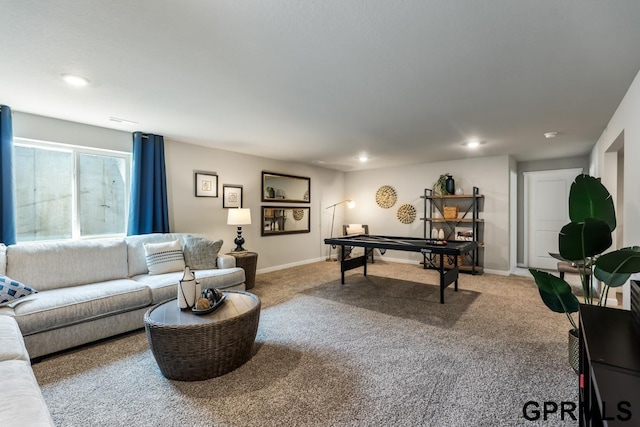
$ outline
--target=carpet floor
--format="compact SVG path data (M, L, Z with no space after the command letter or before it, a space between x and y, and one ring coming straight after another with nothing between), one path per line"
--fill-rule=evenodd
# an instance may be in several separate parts
M32 366L57 426L460 426L577 425L576 421L561 421L557 413L546 422L525 420L522 406L529 401L577 402L578 379L567 362L567 332L570 326L564 315L550 312L542 303L532 278L461 274L459 293L447 288L445 304L439 304L438 273L414 265L375 261L364 278L361 269L348 272L345 286L340 284L339 265L327 261L258 275L253 292L261 298L262 306L259 328L251 359L237 370L217 378L192 383L164 379L152 355L143 330L44 358Z

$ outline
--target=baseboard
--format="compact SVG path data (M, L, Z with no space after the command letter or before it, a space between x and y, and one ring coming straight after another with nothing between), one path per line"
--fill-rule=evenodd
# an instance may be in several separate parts
M318 258L310 259L296 262L292 263L269 267L257 270L256 273L257 274L267 273L293 267L309 264L321 261L325 261L326 257L320 257Z

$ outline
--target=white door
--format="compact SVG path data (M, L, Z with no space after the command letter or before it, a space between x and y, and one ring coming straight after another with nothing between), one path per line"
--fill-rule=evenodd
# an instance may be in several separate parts
M552 171L524 172L525 186L524 215L525 229L525 248L526 254L525 259L529 268L550 269L554 271L557 267L557 260L548 254L558 252L558 234L562 227L570 221L568 213L568 200L571 185L577 175L583 173L582 169L565 169Z

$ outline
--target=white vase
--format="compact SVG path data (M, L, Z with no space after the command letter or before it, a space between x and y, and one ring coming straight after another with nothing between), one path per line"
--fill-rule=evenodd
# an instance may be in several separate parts
M440 239L444 239L445 236L444 231L443 229L440 229L438 233L438 238Z
M438 230L437 228L433 228L431 232L431 238L433 239L437 239L438 237Z
M199 283L197 283L194 275L186 265L183 276L183 278L179 281L178 286L177 295L178 305L181 310L189 309L193 307L198 297L197 290Z

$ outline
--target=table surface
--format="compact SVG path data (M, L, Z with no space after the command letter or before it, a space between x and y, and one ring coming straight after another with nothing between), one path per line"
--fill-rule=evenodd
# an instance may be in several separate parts
M445 245L435 244L440 239L429 239L409 237L387 236L362 234L358 235L348 236L325 239L325 244L339 245L344 246L356 246L419 252L432 252L456 255L468 252L477 248L477 243L473 241L460 241L448 240Z
M172 300L159 305L152 309L148 316L148 320L157 324L176 327L183 326L203 325L220 322L233 318L248 312L255 308L259 303L257 296L246 292L234 291L225 291L226 299L224 303L218 308L209 314L199 315L192 313L191 310L180 310L177 304L177 300Z

